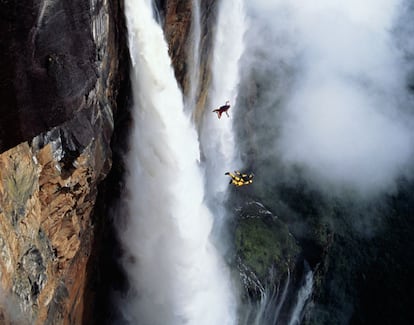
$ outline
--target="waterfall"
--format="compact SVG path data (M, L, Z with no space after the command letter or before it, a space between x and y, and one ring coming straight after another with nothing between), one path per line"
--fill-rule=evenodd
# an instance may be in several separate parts
M273 321L272 325L276 325L280 314L280 312L285 302L287 295L290 282L290 272L288 268L288 274L283 291L281 296L276 302L274 312L272 316Z
M36 29L38 29L40 28L43 21L44 16L47 10L53 3L49 0L42 0L40 4L39 5L39 9L40 7L39 13L36 24Z
M131 288L121 303L125 319L132 324L155 325L176 325L180 324L209 325L235 324L235 301L230 287L229 271L209 239L213 217L204 203L204 187L202 174L199 168L199 149L196 132L183 110L183 98L175 79L162 30L153 17L153 9L150 0L126 0L125 4L132 68L132 80L134 104L133 113L134 126L128 159L127 198L125 223L120 231L120 236L125 252L123 263Z
M280 292L280 284L276 287L266 287L262 293L260 301L257 303L250 303L242 307L242 312L240 325L275 325L280 324L279 316L282 308L284 306L289 289L290 281L290 271L288 270L287 276L283 286L282 292Z
M247 27L243 0L220 1L216 31L213 48L213 57L211 69L212 73L212 83L209 90L208 102L210 106L206 108L202 124L200 139L203 154L205 158L204 163L206 178L206 188L210 205L214 210L215 220L219 230L225 218L225 212L222 207L225 200L225 193L228 186L228 179L224 177L225 172L241 168L235 145L233 126L233 117L237 112L237 96L240 77L239 69L239 62L245 47L243 38ZM211 110L224 104L229 99L231 106L229 112L230 118L224 115L219 119Z
M309 269L306 274L304 283L302 287L298 291L296 303L292 311L290 320L288 324L291 325L299 325L302 319L304 309L305 305L309 298L312 292L313 286L313 272Z
M224 173L230 169L239 167L236 155L232 118L237 111L236 101L240 76L239 69L239 61L244 51L244 44L243 39L246 28L246 23L244 5L242 0L220 1L218 13L218 18L214 43L212 67L212 84L209 91L209 103L213 106L206 109L205 116L203 123L201 140L202 144L203 152L206 157L206 171L209 176L207 179L207 186L209 193L215 194L224 192L228 183L222 181ZM229 111L230 117L224 116L218 120L216 115L211 112L212 108L216 108L224 104L226 100L230 101L231 107Z

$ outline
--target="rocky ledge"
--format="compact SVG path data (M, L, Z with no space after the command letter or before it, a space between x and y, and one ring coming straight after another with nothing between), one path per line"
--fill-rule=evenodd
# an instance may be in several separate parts
M243 206L238 209L238 216L235 229L235 242L237 266L241 275L246 294L255 299L260 299L261 295L265 292L265 288L282 282L289 272L293 272L300 252L299 246L286 225L260 203L253 201L247 201Z

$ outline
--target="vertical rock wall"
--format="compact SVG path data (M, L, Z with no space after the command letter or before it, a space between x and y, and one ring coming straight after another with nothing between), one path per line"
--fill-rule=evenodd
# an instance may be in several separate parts
M83 324L85 285L90 275L86 268L94 235L94 227L91 217L97 194L97 186L111 168L111 151L110 146L120 78L126 77L119 74L119 53L124 49L119 41L120 30L118 24L123 14L122 1L93 0L88 2L82 1L33 0L24 2L1 2L1 40L4 51L0 54L2 102L0 108L0 258L0 324Z
M169 46L169 52L175 72L176 78L183 91L184 95L188 95L190 87L190 73L189 60L193 55L193 50L192 45L193 39L192 30L193 0L186 0L182 1L172 0L158 0L157 2L163 22L165 36ZM197 106L192 113L197 124L199 123L206 103L207 95L207 91L211 81L210 63L212 59L213 42L213 38L215 30L215 24L217 17L218 0L208 0L202 1L198 0L200 8L200 31L201 37L199 51L200 58L199 77L200 88L197 94Z

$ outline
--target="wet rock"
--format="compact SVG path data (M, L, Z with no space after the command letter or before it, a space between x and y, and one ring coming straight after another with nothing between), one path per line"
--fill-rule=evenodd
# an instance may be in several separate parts
M13 283L14 283L13 290L18 297L29 305L36 304L39 295L47 279L45 271L46 271L40 251L36 247L32 246L28 250L21 258L18 264L18 268Z
M96 83L98 66L94 63L95 53L97 45L92 37L89 2L73 1L69 3L32 0L24 3L12 2L1 2L1 12L8 16L0 30L3 50L1 54L1 61L2 103L0 107L0 113L3 118L0 121L0 152L10 148L46 130L72 118L76 112L83 108L83 95L89 93Z
M122 11L121 3L117 1L109 3L105 0L56 2L34 0L23 3L0 1L0 12L6 19L0 19L0 38L2 43L0 89L3 100L0 109L0 206L0 324L80 324L84 322L86 285L92 275L87 272L87 264L95 235L92 215L98 191L98 185L110 170L112 164L110 143L113 132L120 80L126 76L118 74L121 46L125 52L125 44L118 43L120 31L118 24Z
M281 281L286 274L294 269L296 261L300 252L300 248L292 235L289 231L287 226L274 215L259 202L249 201L238 210L238 219L236 223L235 234L236 262L242 278L246 293L250 296L260 298L266 287Z
M160 13L165 36L168 44L170 55L174 69L176 78L185 96L189 95L190 85L190 66L193 55L193 37L192 33L193 25L193 0L188 0L182 1L160 0L157 3L157 7ZM200 1L200 32L201 36L199 50L200 59L199 74L199 88L196 95L196 107L192 108L194 119L199 126L203 114L207 99L207 92L211 79L211 74L210 65L212 58L213 40L217 15L217 1L214 0Z

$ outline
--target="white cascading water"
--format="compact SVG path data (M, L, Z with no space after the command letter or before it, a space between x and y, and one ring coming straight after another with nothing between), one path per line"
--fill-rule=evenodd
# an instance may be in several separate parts
M280 312L285 302L287 296L288 290L290 283L290 272L288 268L287 280L286 278L285 283L283 291L281 296L279 297L277 297L276 304L273 315L272 314L273 320L273 325L276 325L279 318Z
M245 46L243 40L247 25L243 0L228 0L220 2L218 10L218 18L214 43L212 67L212 84L209 91L208 102L211 106L206 108L200 135L201 145L205 159L206 187L209 200L215 208L215 218L219 225L224 218L224 210L220 208L225 199L223 195L228 187L228 179L224 176L225 172L241 168L235 147L235 141L233 127L233 117L237 112L237 96L240 77L239 68L239 61L244 51ZM229 111L230 119L224 113L220 120L212 110L224 104L228 100L230 101L231 107Z
M213 218L204 202L204 185L199 166L199 151L196 132L183 110L183 98L175 79L162 30L153 18L152 2L148 0L125 0L125 10L129 35L129 45L133 67L132 74L134 105L133 117L134 121L133 133L128 160L129 176L127 180L128 200L126 221L120 235L126 254L124 265L131 287L128 297L121 302L124 316L131 324L156 325L176 325L180 324L197 325L234 325L236 316L235 300L230 287L229 271L209 239Z
M301 322L305 305L308 300L309 299L313 289L313 273L310 269L306 274L304 283L302 287L298 291L296 303L292 311L290 320L288 324L291 325L299 325Z
M280 293L280 288L279 286L275 288L270 287L264 288L260 301L256 303L250 304L244 306L240 317L240 321L239 325L275 325L280 324L279 316L283 306L284 306L286 300L290 285L290 272L288 269L287 276L284 282L282 291Z
M49 0L42 0L40 6L39 4L40 9L36 24L36 27L39 28L40 28L45 14L49 6L51 6L53 3Z

